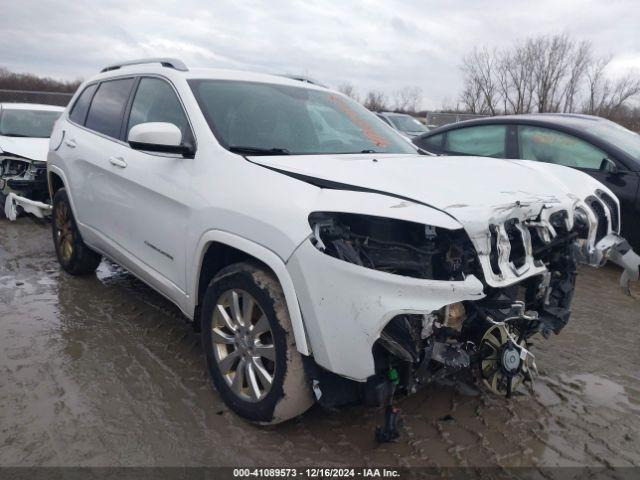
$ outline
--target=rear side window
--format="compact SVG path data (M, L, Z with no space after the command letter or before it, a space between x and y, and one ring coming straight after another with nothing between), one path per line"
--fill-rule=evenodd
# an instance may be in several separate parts
M453 153L501 158L505 157L506 126L502 125L483 125L481 126L463 128L456 130L450 130L447 135L445 151Z
M141 123L154 122L162 122L171 123L175 125L181 130L183 143L191 141L191 134L188 122L179 100L173 89L166 81L155 78L142 78L137 89L131 109L127 130L127 136L132 127Z
M103 134L115 138L119 138L122 124L123 113L134 81L133 77L127 79L113 80L102 82L94 96L86 120L86 127Z
M553 163L570 167L589 169L595 170L600 169L603 159L608 155L589 143L571 135L550 129L530 126L520 126L519 130L519 159L534 160L549 163Z
M69 116L70 120L77 124L84 125L88 109L93 95L97 87L97 83L86 87L80 95L76 101L71 111Z

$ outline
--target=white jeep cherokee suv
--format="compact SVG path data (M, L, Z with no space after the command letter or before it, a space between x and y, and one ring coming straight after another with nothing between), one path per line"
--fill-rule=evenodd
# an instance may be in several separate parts
M48 181L53 203L53 238L60 265L71 274L93 273L102 256L114 260L176 304L201 331L207 364L215 386L229 407L245 418L262 423L277 423L302 413L316 401L332 406L361 401L389 405L394 393L410 393L426 383L471 368L490 390L507 396L536 373L530 337L559 332L568 321L578 262L599 266L608 258L624 266L623 285L637 278L639 258L619 236L619 202L605 186L574 169L534 162L472 157L436 157L422 154L362 106L337 92L299 79L223 70L189 69L177 59L151 59L110 66L82 85L53 130L48 159Z

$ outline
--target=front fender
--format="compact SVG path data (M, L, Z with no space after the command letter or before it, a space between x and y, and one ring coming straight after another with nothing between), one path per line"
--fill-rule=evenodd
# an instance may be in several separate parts
M243 237L222 230L209 230L202 235L198 241L195 258L191 270L192 274L188 281L188 289L190 302L189 311L194 312L199 300L198 293L199 276L203 260L208 247L212 243L220 243L241 251L267 265L275 274L283 290L292 325L297 350L304 355L310 354L301 313L294 285L284 262L277 254L265 247Z

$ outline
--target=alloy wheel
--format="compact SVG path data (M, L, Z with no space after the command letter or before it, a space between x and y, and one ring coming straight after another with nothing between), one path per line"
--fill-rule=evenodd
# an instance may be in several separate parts
M220 372L233 393L243 400L251 402L257 402L264 398L270 390L274 379L276 364L276 354L273 336L268 318L254 297L246 291L238 289L230 289L221 294L214 309L211 333L214 357Z
M58 246L58 250L63 260L67 262L71 259L73 252L73 247L74 235L70 210L68 204L64 203L59 203L55 211L55 216L54 220L55 224L55 236Z

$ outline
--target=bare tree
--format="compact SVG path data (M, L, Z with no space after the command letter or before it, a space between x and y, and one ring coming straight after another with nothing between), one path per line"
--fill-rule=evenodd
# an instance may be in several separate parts
M476 78L465 78L463 90L460 97L460 100L465 110L470 113L479 114L487 114L483 95L479 83Z
M630 99L640 94L640 77L637 72L630 72L612 82L611 94L608 102L606 106L606 111L610 113L619 109Z
M356 101L360 102L360 99L358 94L353 84L352 84L348 82L344 82L338 86L337 90L340 92Z
M609 96L607 90L608 88L605 76L605 70L610 61L611 57L602 57L590 65L587 71L586 75L588 83L588 97L584 109L586 113L595 114L603 103L605 96Z
M396 111L414 113L419 110L422 100L422 89L417 86L406 86L394 92L394 107Z
M576 97L582 82L584 82L586 72L590 65L593 61L591 51L591 44L587 41L582 41L573 48L571 53L572 57L569 61L570 67L569 76L563 93L564 99L563 112L570 112L574 111L576 107Z
M534 78L534 61L535 55L533 46L530 41L514 46L513 51L505 51L501 52L497 65L497 71L500 94L502 98L503 112L507 113L523 113L531 111L533 103L534 89L535 85Z
M370 90L367 94L363 103L366 108L372 111L383 111L388 109L387 104L387 97L383 92L375 90Z
M530 38L504 50L477 48L463 58L462 68L464 80L460 101L468 112L494 115L500 113L557 112L573 112L581 109L586 112L609 117L617 115L629 100L640 93L640 78L637 73L630 73L614 81L607 76L606 70L611 57L594 58L591 44L586 41L577 41L564 34ZM631 110L625 109L625 119Z
M612 57L605 57L600 59L590 66L586 74L588 82L588 94L584 109L586 113L608 117L615 117L623 108L625 103L631 98L640 94L640 76L635 72L630 72L614 81L606 77L606 69Z
M495 75L496 59L497 55L495 50L491 51L485 48L481 49L474 49L471 53L464 57L462 69L465 75L465 82L464 97L473 104L476 109L476 113L487 113L493 115L497 114L498 106L498 87Z
M542 112L555 112L559 110L561 102L560 96L561 86L561 81L564 77L568 68L568 55L572 45L570 39L565 35L555 35L551 37L540 37L532 40L532 46L534 54L533 62L535 86L535 92L537 104L537 111Z

